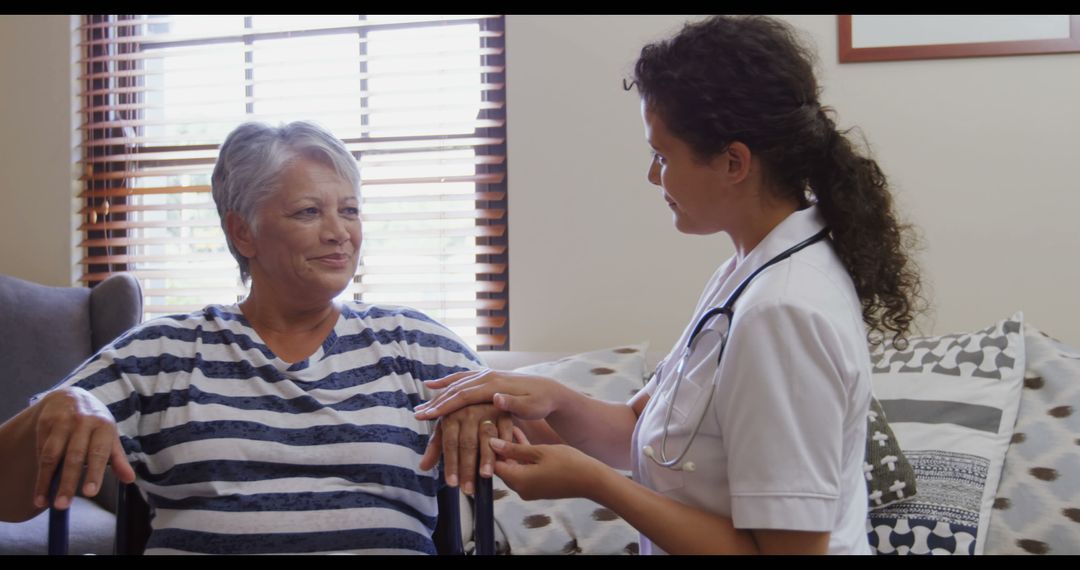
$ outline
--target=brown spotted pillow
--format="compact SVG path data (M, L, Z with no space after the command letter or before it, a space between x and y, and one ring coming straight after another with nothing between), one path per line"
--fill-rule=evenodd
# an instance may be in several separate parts
M501 479L494 477L494 514L498 531L496 537L498 552L511 554L638 554L639 533L610 510L586 499L569 499L525 501L507 487ZM579 391L600 399L612 401L625 401L644 386L646 343L582 353L555 361L518 368L517 371L551 377Z
M1028 325L1025 329L1025 345L1027 364L1016 425L1006 456L1000 484L994 502L987 535L985 554L1080 554L1080 350L1066 345Z

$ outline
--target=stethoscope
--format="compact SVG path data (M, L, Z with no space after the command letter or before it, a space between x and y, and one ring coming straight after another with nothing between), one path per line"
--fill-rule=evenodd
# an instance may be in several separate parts
M711 402L714 390L709 390L706 402L687 441L676 457L669 459L666 453L668 430L677 393L685 374L685 368L703 330L717 334L719 338L719 352L716 365L720 364L729 334L733 316L733 305L756 276L766 269L788 258L799 251L826 238L829 232L829 228L824 228L816 234L775 256L744 279L728 298L722 306L710 309L699 318L681 354L675 370L675 381L671 390L663 426L661 445L658 452L651 446L647 445L642 448L643 453L660 466L676 470L694 471L696 467L692 461L682 462L697 435ZM721 333L716 328L705 329L706 324L720 315L727 321L728 329L726 333Z

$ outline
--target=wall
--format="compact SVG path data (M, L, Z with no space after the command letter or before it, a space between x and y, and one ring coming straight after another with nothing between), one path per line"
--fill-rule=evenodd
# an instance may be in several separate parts
M837 64L836 16L785 16L818 47L824 102L838 109L840 126L859 125L893 184L901 212L921 229L925 248L918 255L935 311L919 323L925 332L938 333L979 329L1022 308L1029 322L1074 345L1080 346L1079 264L1075 262L1080 245L1075 219L1080 210L1076 165L1080 152L1080 54L852 64ZM643 42L667 35L687 18L672 16L510 16L507 23L512 349L552 350L600 347L649 339L659 348L668 348L686 323L706 278L732 250L722 237L681 236L672 228L668 208L645 179L648 155L640 123L637 97L620 87Z
M67 16L19 16L0 15L0 76L4 84L0 91L0 189L0 273L55 286L73 285L75 267L73 200L74 114L72 48L73 20Z

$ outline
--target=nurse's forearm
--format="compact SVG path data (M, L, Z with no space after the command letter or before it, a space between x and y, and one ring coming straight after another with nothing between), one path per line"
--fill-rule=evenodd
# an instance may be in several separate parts
M750 531L736 529L730 518L715 515L681 503L645 487L612 470L606 470L595 485L591 485L592 492L588 498L609 508L651 540L654 544L671 554L760 554L759 549Z

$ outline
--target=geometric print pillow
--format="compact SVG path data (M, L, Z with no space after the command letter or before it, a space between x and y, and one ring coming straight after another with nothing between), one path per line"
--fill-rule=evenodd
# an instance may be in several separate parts
M1005 456L1014 431L1025 365L1023 317L1020 312L987 328L970 333L911 338L903 350L885 344L872 350L872 387L915 474L918 492L914 498L871 511L867 529L871 546L879 553L912 554L980 554L984 551L988 527Z
M1080 350L1068 346L1027 325L1024 330L1027 364L1018 417L1007 455L989 526L985 554L1080 554Z
M872 398L869 414L865 456L863 469L866 477L870 510L878 509L912 498L915 494L917 485L913 468L903 454L901 446L893 431L888 424L884 410L876 398Z
M493 477L494 515L496 526L496 551L501 554L528 555L589 554L612 555L638 554L640 533L612 511L590 500L579 498L525 501L497 477ZM517 368L518 372L550 377L577 391L602 400L624 402L643 387L646 372L645 363L647 342L579 354L553 361Z

